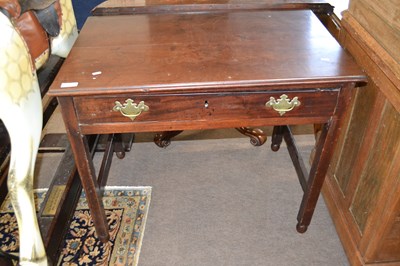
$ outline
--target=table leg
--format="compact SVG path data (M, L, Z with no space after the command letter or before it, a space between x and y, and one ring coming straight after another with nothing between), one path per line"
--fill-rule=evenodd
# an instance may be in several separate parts
M310 223L319 197L322 186L324 182L331 158L333 154L336 134L335 135L337 120L332 120L323 127L316 146L316 151L315 158L312 164L306 187L297 218L298 222L296 228L299 233L305 233Z
M322 129L315 148L315 153L307 183L297 218L298 222L296 228L299 233L304 233L307 229L311 221L320 193L323 184L328 170L331 159L333 155L338 138L343 125L343 120L342 118L349 108L355 92L355 83L348 83L341 91L335 114L327 123L323 125Z
M74 111L72 98L65 97L58 98L62 111L64 121L76 164L79 173L83 188L85 192L91 214L97 235L102 242L107 242L109 239L109 231L104 208L101 197L101 188L96 178L95 171L89 148L88 142L86 136L81 134L79 130L77 117Z

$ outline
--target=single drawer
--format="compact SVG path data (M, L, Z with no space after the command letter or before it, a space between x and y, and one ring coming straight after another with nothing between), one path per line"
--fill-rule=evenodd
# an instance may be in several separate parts
M148 95L144 94L132 95L117 95L106 97L75 97L74 102L80 124L138 123L181 122L211 121L209 122L256 119L300 117L330 117L335 109L340 89L325 89L323 90L314 90L254 92L208 93L204 94L196 93L192 94L162 95ZM143 101L142 110L133 111L132 118L124 115L119 111L129 104L131 109ZM133 100L128 104L129 99Z

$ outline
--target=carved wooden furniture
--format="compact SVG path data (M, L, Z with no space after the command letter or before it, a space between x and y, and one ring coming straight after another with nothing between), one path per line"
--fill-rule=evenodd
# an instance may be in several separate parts
M305 10L309 9L318 15L330 15L333 11L333 6L323 0L293 0L289 1L275 0L252 0L248 1L242 0L149 0L145 1L139 0L109 0L100 4L92 10L92 14L96 16L119 15L144 14L159 13L186 12L200 12L250 10Z
M398 16L399 7L397 1L380 1L350 0L349 10L343 14L342 27L339 33L339 39L342 45L350 52L367 73L370 81L367 87L357 91L351 113L346 118L346 122L339 139L339 145L334 155L323 191L328 206L345 250L352 265L400 265L400 98L400 52L399 48L400 32L400 26Z
M354 85L367 80L352 59L338 44L311 11L296 11L261 11L184 13L145 15L93 17L88 19L70 55L66 60L50 89L49 94L58 97L67 131L98 235L102 241L107 241L109 236L104 210L101 201L101 185L96 178L93 163L90 156L86 136L90 134L108 134L128 132L150 132L274 125L324 123L323 131L317 145L316 154L309 177L299 156L289 129L285 126L282 131L305 193L299 210L297 230L304 233L310 223L319 194L341 125L341 118L352 96Z

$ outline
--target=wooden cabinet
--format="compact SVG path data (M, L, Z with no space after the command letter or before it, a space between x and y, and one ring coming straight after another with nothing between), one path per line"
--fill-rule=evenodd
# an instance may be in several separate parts
M397 1L389 0L376 1L362 0L351 0L349 10L344 13L339 38L340 42L354 57L369 76L369 82L367 88L357 91L352 110L347 115L347 127L342 131L339 141L339 147L336 151L333 162L330 167L325 185L323 190L324 196L347 254L352 265L400 265L400 64L400 32L399 9Z

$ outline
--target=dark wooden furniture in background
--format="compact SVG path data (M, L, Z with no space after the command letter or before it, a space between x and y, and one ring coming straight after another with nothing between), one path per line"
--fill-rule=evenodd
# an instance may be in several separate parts
M148 0L144 1L140 0L109 0L100 4L92 10L92 15L96 16L119 15L146 14L156 13L157 14L165 13L188 12L218 12L230 10L231 11L241 11L246 10L250 11L273 10L312 10L314 13L333 34L337 33L339 20L333 13L334 7L324 0L293 0L289 1L285 0Z
M324 127L316 149L316 154L308 180L298 153L289 129L286 127L282 130L305 193L299 210L297 230L303 233L309 225L341 126L341 118L352 97L354 85L367 80L349 55L344 52L338 44L311 11L299 10L294 11L266 11L177 13L171 14L91 17L84 26L75 45L49 90L49 94L58 98L77 165L99 237L106 242L108 238L108 229L101 201L101 183L97 180L88 147L86 135L131 132L149 132L253 126L323 123ZM135 112L124 115L120 113L126 106ZM285 107L275 104L278 99L285 103ZM100 71L100 75L92 76Z
M323 191L324 196L349 259L352 265L400 265L400 63L400 35L399 6L397 1L384 0L380 1L350 0L349 10L344 13L339 34L340 43L348 50L365 70L369 77L368 86L357 92L352 110L346 118L346 123L339 140L339 146L334 155Z
M137 0L110 0L102 3L93 9L92 13L94 16L117 15L146 14L155 14L185 12L215 12L253 10L312 10L315 14L327 15L333 13L333 6L323 0L293 0L289 1L275 0L252 0L248 1L244 0L149 0L145 1Z

